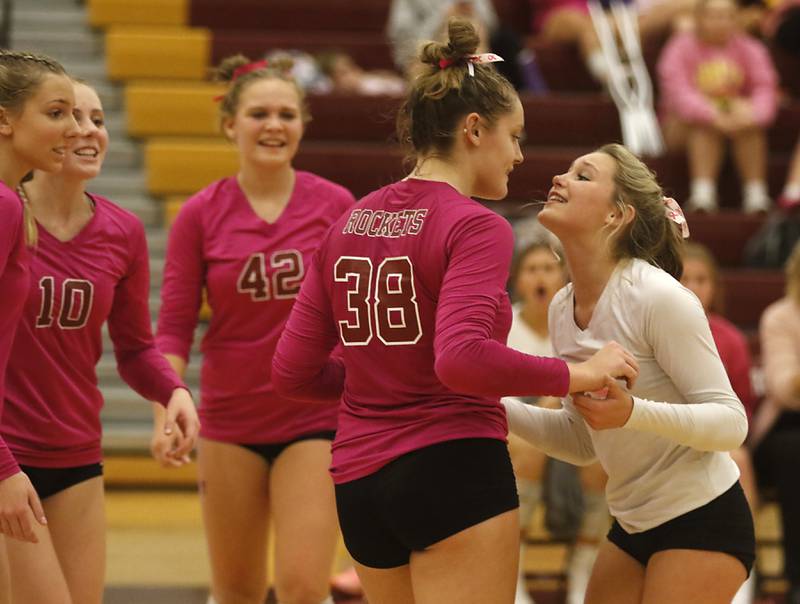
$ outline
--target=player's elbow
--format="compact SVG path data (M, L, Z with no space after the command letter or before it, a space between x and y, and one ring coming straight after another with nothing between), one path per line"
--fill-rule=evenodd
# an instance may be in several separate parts
M276 356L273 360L271 376L272 385L276 393L280 396L291 399L303 399L304 380L293 371L283 365Z
M474 370L470 371L465 365L462 358L457 354L453 352L446 352L437 356L434 363L434 372L441 383L452 391L467 394L482 394L478 392L481 381Z

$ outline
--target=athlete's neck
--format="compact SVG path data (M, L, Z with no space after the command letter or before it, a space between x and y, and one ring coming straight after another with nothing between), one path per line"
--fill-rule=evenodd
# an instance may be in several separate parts
M524 304L521 310L520 316L526 325L539 336L546 339L549 335L547 309L537 304Z
M10 189L14 190L18 187L21 180L29 170L26 166L20 165L16 155L6 144L0 144L0 180Z
M473 179L471 175L465 174L463 168L458 168L459 164L451 159L447 160L435 156L419 157L415 167L408 178L441 182L447 183L463 195L468 197L472 196L472 185Z
M243 164L237 176L237 181L249 200L254 203L284 206L288 201L294 188L295 180L295 171L289 163L272 170L265 170L262 166L256 167Z
M595 307L617 265L617 261L612 256L606 245L602 244L583 242L577 239L570 241L566 239L562 239L566 257L573 285L575 314L575 319L580 328L584 328L588 325Z
M94 212L93 205L85 193L85 181L81 179L69 178L59 173L53 174L40 172L36 172L33 180L23 184L23 188L34 216L38 222L59 239L65 240L69 239L82 229L91 218Z

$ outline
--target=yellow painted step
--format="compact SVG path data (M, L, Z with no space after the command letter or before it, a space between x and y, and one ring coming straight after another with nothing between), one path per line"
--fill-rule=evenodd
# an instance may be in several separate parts
M95 27L105 27L117 24L167 25L186 25L189 21L189 0L88 0L88 12L90 24Z
M168 229L171 227L180 210L188 197L187 195L170 195L165 198L164 203L164 226Z
M113 80L129 80L139 78L164 78L190 80L201 80L205 78L210 59L211 43L211 32L205 28L199 28L159 26L146 27L142 26L112 26L106 33L106 62L109 78Z
M238 155L234 146L220 137L219 139L155 139L148 141L145 147L145 160L148 190L153 194L159 196L194 193L216 180L234 174L238 169Z
M104 480L106 485L110 487L140 487L145 486L158 487L193 487L197 481L196 463L192 463L176 468L162 468L151 456L137 455L119 455L109 454L104 457Z
M139 137L174 135L191 135L212 136L219 133L219 103L213 99L225 91L225 85L206 82L184 82L134 81L127 84L125 90L125 101L128 133L132 136Z

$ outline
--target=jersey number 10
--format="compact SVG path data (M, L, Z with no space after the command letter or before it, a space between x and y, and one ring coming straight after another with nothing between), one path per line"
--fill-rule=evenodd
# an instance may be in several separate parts
M93 300L93 286L90 281L79 279L65 279L62 283L61 308L58 314L58 324L61 329L79 329L85 326L91 311ZM41 291L41 308L36 323L36 328L46 328L52 326L54 319L54 307L55 279L51 276L45 276L40 279L39 284Z
M375 331L379 340L388 346L416 344L422 336L422 330L414 283L413 265L407 256L386 258L378 265L373 286L373 264L371 258L342 256L337 261L334 267L334 280L338 283L346 283L347 309L349 317L338 322L341 339L345 346L361 346L369 344Z

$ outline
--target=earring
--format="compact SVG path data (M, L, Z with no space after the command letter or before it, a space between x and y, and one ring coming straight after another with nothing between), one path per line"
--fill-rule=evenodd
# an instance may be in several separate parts
M466 134L467 134L468 131L467 128L463 128L463 133Z

